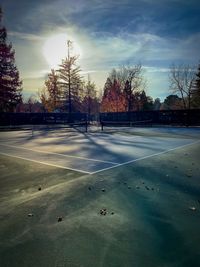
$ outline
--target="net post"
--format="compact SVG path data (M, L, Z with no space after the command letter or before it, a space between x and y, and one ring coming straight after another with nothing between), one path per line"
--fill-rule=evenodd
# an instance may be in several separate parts
M85 128L86 134L88 131L88 125L89 117L87 112L85 115Z
M101 131L103 131L103 121L99 122L101 123Z
M86 128L86 134L88 131L88 120L86 118L86 124L85 122Z

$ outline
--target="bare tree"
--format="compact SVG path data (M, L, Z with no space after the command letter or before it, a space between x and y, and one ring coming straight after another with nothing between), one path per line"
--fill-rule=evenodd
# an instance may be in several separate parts
M195 67L188 65L180 64L182 65L175 65L173 64L170 69L169 80L170 78L170 89L171 89L173 93L177 93L181 96L183 104L183 108L186 109L190 109L191 105L191 98L192 92L194 88L195 76Z
M118 71L113 70L112 74L113 78L117 79L120 84L126 100L126 105L125 109L129 112L129 111L133 110L133 101L134 97L133 96L137 91L141 91L145 89L145 82L144 78L142 74L142 68L141 64L138 64L133 66L127 65L122 65Z

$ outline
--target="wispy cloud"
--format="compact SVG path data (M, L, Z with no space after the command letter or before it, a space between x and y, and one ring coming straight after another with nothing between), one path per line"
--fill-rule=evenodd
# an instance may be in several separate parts
M39 35L26 33L22 32L10 31L8 34L9 36L14 37L20 40L35 41L43 41L44 39L45 38Z
M81 66L83 75L91 74L92 78L102 87L105 81L107 73L113 68L126 63L133 64L141 63L144 67L145 73L148 77L150 90L155 93L160 94L159 90L166 92L169 67L172 63L198 63L200 56L200 52L199 48L200 38L199 17L200 9L199 0L193 0L189 1L183 0L165 0L161 1L157 0L109 0L105 1L99 0L59 0L55 1L51 0L37 0L33 1L21 0L17 2L12 0L3 0L3 9L5 6L5 24L8 29L8 35L16 52L16 59L25 87L30 90L38 87L48 71L48 65L42 53L43 46L45 42L50 36L62 33L66 34L66 38L74 40L82 50L79 62Z

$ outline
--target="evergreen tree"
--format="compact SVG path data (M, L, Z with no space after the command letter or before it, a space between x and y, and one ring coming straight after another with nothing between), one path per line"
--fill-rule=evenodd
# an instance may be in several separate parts
M59 83L58 78L59 78L54 69L53 70L52 68L51 73L48 74L48 78L45 82L45 84L49 97L49 106L51 110L51 111L55 111L56 109L60 107L61 103L61 92Z
M141 106L141 110L152 110L153 108L153 99L149 96L147 96L144 90L140 93L140 100Z
M134 99L132 90L131 86L130 81L127 80L125 83L124 89L124 93L126 101L126 105L125 106L127 112L128 110L128 112L132 110L133 110L133 99Z
M71 118L71 115L72 111L75 111L76 102L78 102L78 99L80 94L81 86L80 68L81 67L77 66L77 62L78 56L72 56L71 53L72 47L72 43L69 39L67 42L67 46L68 52L67 57L63 60L59 70L58 70L60 78L60 84L63 91L63 95L65 100L66 100L68 112L69 112L69 118Z
M154 101L153 106L153 110L160 110L161 105L161 101L160 98L156 98Z
M95 83L91 82L89 78L88 79L87 83L84 83L84 88L82 104L82 111L87 113L90 117L90 114L94 114L98 112L98 108L99 104L98 102L96 88Z
M17 104L22 102L22 94L21 96L22 87L21 89L22 83L19 77L19 73L15 64L15 52L12 47L12 44L7 44L7 33L6 28L1 25L2 23L2 11L0 7L0 112L12 112L16 109Z
M192 103L192 107L196 108L200 108L200 66L199 64L198 70L196 74L196 79L194 83L194 87L192 91L191 101Z
M111 78L107 78L107 80L104 87L104 91L102 100L101 105L101 111L104 112L122 112L124 111L125 103L125 98L123 93L121 90L118 80L114 79L112 83Z
M177 96L179 95L170 95L166 97L163 104L163 108L167 110L175 110L182 109L183 107L182 99L179 97Z
M196 88L199 92L200 90L200 65L199 65L197 74L195 75L197 76L196 81Z

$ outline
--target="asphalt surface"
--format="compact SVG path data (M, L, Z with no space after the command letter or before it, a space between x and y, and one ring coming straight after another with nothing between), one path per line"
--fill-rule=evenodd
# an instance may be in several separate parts
M162 267L195 267L200 266L200 254L199 250L200 236L199 222L200 218L200 144L198 140L199 136L195 130L189 131L184 129L175 133L158 131L157 138L168 138L173 140L171 144L172 150L113 168L92 174L69 170L5 155L0 155L0 266L11 267L28 267L79 266L89 267L93 266L102 267L133 267ZM21 138L6 135L10 145L27 144L26 136L21 133ZM155 130L150 130L144 134L155 143ZM139 133L127 136L124 140L129 137L141 140ZM181 147L175 150L174 141L180 142ZM59 138L53 136L47 138ZM37 139L41 145L41 139ZM32 148L32 142L28 148ZM149 140L148 144L152 145Z

